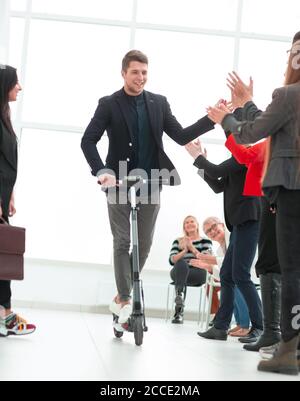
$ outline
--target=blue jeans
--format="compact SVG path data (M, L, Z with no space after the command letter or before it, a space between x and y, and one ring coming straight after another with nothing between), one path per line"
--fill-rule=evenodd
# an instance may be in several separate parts
M248 329L250 325L250 320L249 311L247 305L243 296L237 286L236 286L234 290L234 314L235 320L237 325L244 329Z
M230 243L223 262L220 273L221 283L221 304L215 320L215 328L223 330L228 330L232 318L234 307L234 289L236 285L241 292L247 304L251 322L253 328L263 329L262 314L262 305L255 286L251 279L250 271L255 255L258 239L259 222L255 221L249 221L234 227L230 237Z

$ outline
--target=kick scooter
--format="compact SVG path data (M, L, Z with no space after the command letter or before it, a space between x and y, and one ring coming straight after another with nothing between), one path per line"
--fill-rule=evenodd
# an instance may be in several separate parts
M131 206L131 231L132 253L131 257L133 293L132 296L132 312L128 320L128 323L124 324L120 327L120 324L114 324L114 334L117 338L121 338L123 335L125 330L134 333L135 344L138 346L142 345L144 333L149 329L146 324L145 313L144 296L142 282L140 278L139 252L138 239L138 213L136 188L136 184L142 183L146 185L151 184L162 184L166 180L158 179L152 179L146 180L141 177L129 176L118 182L121 185L125 183L130 189L130 194L129 198ZM113 314L114 323L118 323L118 316ZM122 331L119 328L125 329Z

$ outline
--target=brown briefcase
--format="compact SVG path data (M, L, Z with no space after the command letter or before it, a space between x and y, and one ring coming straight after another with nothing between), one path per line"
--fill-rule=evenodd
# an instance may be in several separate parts
M0 280L24 280L24 264L25 242L25 229L23 228L11 226L9 225L0 218Z

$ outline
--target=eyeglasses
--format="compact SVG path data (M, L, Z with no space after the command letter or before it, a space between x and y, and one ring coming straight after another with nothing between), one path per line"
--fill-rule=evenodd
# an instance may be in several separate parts
M220 223L216 223L212 224L210 228L204 231L207 236L213 231L215 231Z

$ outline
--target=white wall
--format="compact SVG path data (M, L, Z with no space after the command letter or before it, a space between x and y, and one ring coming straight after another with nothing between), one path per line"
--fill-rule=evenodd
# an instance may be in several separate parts
M13 282L13 305L16 307L29 307L59 309L94 312L109 313L108 306L115 294L115 286L113 277L113 269L110 265L79 264L73 263L26 259L25 262L25 280L21 282ZM154 316L165 317L167 294L167 288L170 281L168 270L158 270L148 269L147 265L142 274L143 285L145 296L145 304L147 312L147 316ZM189 288L186 303L187 316L195 317L195 312L197 312L199 303L199 289L195 288ZM170 296L170 306L172 304Z

